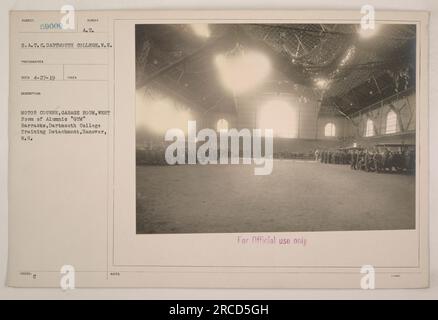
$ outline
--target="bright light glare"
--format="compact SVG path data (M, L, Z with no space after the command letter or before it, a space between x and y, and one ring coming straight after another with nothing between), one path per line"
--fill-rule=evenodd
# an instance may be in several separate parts
M373 28L366 28L361 25L359 28L359 33L362 38L365 38L363 39L369 38L375 35L379 29L379 27L376 23Z
M315 79L315 83L318 88L323 89L327 89L329 85L329 81L326 79L318 78L320 79Z
M296 138L298 135L298 113L297 109L290 106L286 101L280 100L272 100L265 105L260 108L258 114L258 128L262 129L262 133L266 129L273 129L274 137L289 138Z
M176 107L175 101L167 97L162 97L158 99L154 99L144 94L144 88L136 91L136 122L137 126L151 131L157 134L164 134L168 129L177 128L182 130L187 134L187 123L189 120L193 120L193 116L189 110L183 108L182 106Z
M271 69L271 65L269 59L262 54L252 51L232 56L228 56L221 54L216 56L215 63L218 69L221 80L225 88L237 94L243 93L255 88L267 77Z
M211 34L208 24L192 24L190 25L195 35L196 35L202 38L209 38Z

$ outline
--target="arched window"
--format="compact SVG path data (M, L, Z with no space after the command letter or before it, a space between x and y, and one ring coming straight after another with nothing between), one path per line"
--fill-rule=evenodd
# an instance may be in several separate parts
M219 121L218 119L217 126L217 131L219 132L224 131L228 131L228 121L224 119L220 119Z
M335 137L336 133L336 128L334 124L332 123L327 123L325 126L325 136L328 137Z
M374 124L372 120L370 119L368 119L366 123L366 127L365 136L367 137L374 136L375 133L374 128Z
M397 114L392 110L387 113L386 124L386 134L388 134L395 133L397 130Z

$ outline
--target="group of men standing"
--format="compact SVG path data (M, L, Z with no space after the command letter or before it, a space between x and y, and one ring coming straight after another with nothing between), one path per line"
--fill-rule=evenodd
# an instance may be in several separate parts
M315 153L316 157L316 160L321 162L321 163L342 164L349 164L350 162L350 155L347 151L343 150L325 150L319 151L318 149Z
M369 172L405 172L410 173L415 171L415 150L392 151L387 148L380 152L377 148L365 149L358 149L322 150L315 150L315 159L321 163L336 164L349 164L352 170L363 170Z

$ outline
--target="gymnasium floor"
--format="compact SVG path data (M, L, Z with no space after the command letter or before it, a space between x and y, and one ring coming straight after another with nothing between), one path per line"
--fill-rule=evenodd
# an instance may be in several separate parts
M348 165L323 164L311 161L275 160L272 174L267 176L254 176L253 165L217 165L137 166L137 233L206 233L253 232L322 231L415 229L415 177L397 174L381 174L350 170Z

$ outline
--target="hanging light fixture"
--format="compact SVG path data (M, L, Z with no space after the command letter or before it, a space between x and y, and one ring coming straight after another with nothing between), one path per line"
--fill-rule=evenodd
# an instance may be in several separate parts
M215 57L215 62L221 81L225 88L229 90L235 94L239 94L247 92L258 86L269 75L271 68L271 64L268 58L260 52L245 49L240 45L238 43L234 49L225 54L220 54Z
M323 78L316 78L314 81L315 85L320 89L324 90L327 89L330 83L331 82L327 79Z

